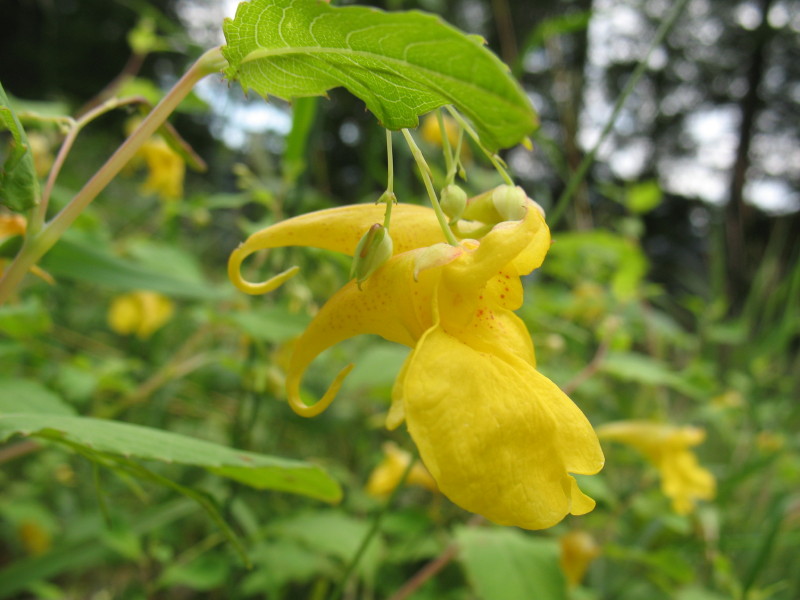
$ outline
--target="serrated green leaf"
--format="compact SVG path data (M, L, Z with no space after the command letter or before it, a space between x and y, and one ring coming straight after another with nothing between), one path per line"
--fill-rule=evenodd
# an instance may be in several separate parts
M342 494L337 483L319 467L306 463L238 450L190 437L127 423L83 417L15 413L0 415L0 441L16 434L36 437L72 446L82 446L93 453L104 453L127 458L135 458L202 467L215 474L232 479L256 489L270 489L304 495L330 502L337 502Z
M29 146L26 134L17 116L11 107L2 85L0 83L0 132L6 131L10 133L10 139L5 148L0 145L0 158L4 158L0 170L0 204L18 212L22 212L36 205L39 201L39 185L34 165L33 156Z
M532 537L512 529L485 528L481 529L462 527L456 531L456 539L460 548L459 559L473 588L481 600L565 600L567 596L566 580L559 566L559 550L556 541Z
M342 86L361 99L385 127L392 130L417 127L419 116L441 106L453 105L472 122L486 147L492 150L520 143L536 127L536 116L525 93L510 75L509 69L474 36L467 36L435 16L417 12L388 13L367 7L333 7L317 0L252 0L240 4L233 20L228 19L222 27L228 44L221 50L229 64L225 76L240 81L245 90L252 89L265 96L269 94L286 99L323 95L332 88Z

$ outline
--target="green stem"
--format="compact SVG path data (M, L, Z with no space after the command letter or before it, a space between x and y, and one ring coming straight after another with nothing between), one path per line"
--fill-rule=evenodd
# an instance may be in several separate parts
M226 64L218 47L205 52L189 69L129 137L61 211L35 235L26 236L22 249L0 279L0 306L8 299L21 282L27 272L60 238L67 229L82 212L122 169L140 148L166 120L199 80L221 69Z
M384 222L384 227L388 230L390 226L392 209L396 199L393 190L394 178L393 159L392 136L392 132L387 129L386 132L387 156L387 169L388 173L387 180L387 188L384 196L386 207Z
M450 106L446 106L447 110L459 124L462 128L473 140L490 161L503 179L506 184L513 186L515 185L513 180L501 163L497 155L491 152L482 144L479 136L475 130L471 127L455 109Z
M550 228L555 227L560 220L591 166L601 145L613 128L625 102L648 67L649 59L652 53L662 42L682 12L689 0L678 0L673 7L672 11L662 23L655 35L645 55L640 61L617 100L610 116L599 137L590 151L583 159L569 180L567 186L548 215L548 223Z
M441 109L436 109L436 115L441 137L442 145L445 161L447 176L447 180L445 185L452 183L451 177L451 173L454 174L455 172L453 160L453 155L445 126L444 118Z
M342 597L347 582L363 556L370 543L379 530L383 519L391 506L399 490L403 486L417 459L413 457L406 466L399 481L377 513L374 518L370 528L362 540L355 554L348 564L342 577L328 600L338 600Z
M435 191L432 184L430 176L429 168L420 149L407 129L403 129L402 132L417 164L436 216L447 242L451 245L458 246L458 242L448 224L448 220L441 208Z
M45 221L50 197L56 180L78 134L90 122L108 112L122 106L133 103L148 102L145 98L139 96L118 99L114 98L110 99L78 119L72 121L68 132L63 142L48 176L41 199L31 220L28 224L28 235L36 236L43 226Z

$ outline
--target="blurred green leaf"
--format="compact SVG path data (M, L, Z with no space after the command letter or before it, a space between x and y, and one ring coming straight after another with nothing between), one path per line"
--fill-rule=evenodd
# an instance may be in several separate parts
M0 136L0 204L18 212L24 212L39 203L39 185L32 154L25 131L12 107L0 83L0 133L9 132L9 139L5 143Z
M336 558L345 563L352 559L371 525L367 521L355 518L337 510L326 510L303 513L273 524L270 529L273 535L301 542L309 548ZM381 536L375 536L362 557L355 570L366 578L372 580L378 568L384 545Z
M111 549L123 557L130 560L137 560L142 558L143 553L141 541L141 537L137 534L129 523L122 521L117 521L103 532L102 538L104 543Z
M678 373L668 364L644 354L621 352L609 352L601 364L600 371L607 373L621 380L636 382L646 385L659 386L666 386L686 395L695 398L702 399L706 397L707 390L702 381L695 382L691 371Z
M337 502L342 495L338 484L320 468L307 463L247 452L173 433L121 422L82 417L55 416L17 413L0 415L0 440L16 434L35 437L71 446L84 446L93 452L117 455L127 458L144 459L202 467L215 474L232 479L256 489L270 489L304 495L330 502Z
M29 380L3 377L0 381L0 414L7 413L19 413L22 409L26 413L36 413L56 415L75 415L74 409L63 401L60 397L38 382Z
M280 588L289 583L304 583L323 575L333 578L338 573L334 563L314 549L292 540L283 538L259 543L250 553L255 568L245 578L242 583L241 591L247 594L267 594L266 597L278 596Z
M464 34L434 16L416 12L387 13L366 7L333 7L316 0L255 0L239 4L234 20L228 19L222 27L228 44L221 50L229 63L225 76L240 81L245 90L253 89L264 96L270 94L286 99L323 95L333 87L343 86L366 103L367 108L389 129L412 128L418 126L418 117L440 106L452 105L471 120L485 145L492 150L519 144L536 126L536 117L530 102L521 88L510 76L508 67L486 48L482 39Z
M221 316L221 320L233 324L252 338L273 343L283 342L299 335L304 331L310 321L310 317L303 314L292 313L286 307L280 306L267 307L238 312L231 312Z
M179 585L200 591L209 591L222 585L229 578L231 569L230 562L226 556L219 552L207 552L187 564L173 563L168 565L158 582L158 587L165 588Z
M461 527L454 533L460 548L459 559L475 592L483 600L567 600L567 584L559 564L559 548L556 540L533 537L509 528L475 528Z
M46 311L38 297L30 297L18 304L12 304L0 306L0 333L16 339L31 339L46 333L51 329L52 323L49 315Z
M648 267L647 259L639 246L630 240L605 230L595 230L587 232L559 232L553 236L553 245L543 266L544 270L551 273L568 282L574 282L580 279L588 279L598 282L609 282L613 293L619 299L624 301L634 298L637 294Z
M570 13L547 19L538 24L531 32L521 47L526 50L534 48L542 47L547 40L555 36L578 32L585 30L588 26L592 15L591 11L581 11Z
M306 169L306 160L309 136L315 120L318 104L318 98L314 97L296 98L292 103L292 128L286 139L286 146L283 157L285 177L288 184L292 185Z
M663 197L662 191L657 181L651 180L632 184L627 188L625 198L625 204L630 211L636 214L644 214L651 211L660 205Z
M407 347L379 341L369 345L353 360L355 367L346 380L345 389L391 387L394 383L400 370L408 355L409 351Z
M57 279L62 278L74 279L113 289L128 291L133 290L151 290L173 297L200 300L220 299L230 295L225 289L191 279L169 276L131 261L120 258L100 249L72 240L65 235L42 260L42 266Z
M676 593L675 600L726 600L728 597L701 587L693 585L682 589Z
M80 573L86 572L97 566L111 551L107 546L97 543L97 539L102 533L104 526L97 514L90 518L82 518L74 525L74 535L58 540L59 545L51 551L45 554L16 561L4 567L0 572L0 599L9 598L33 585L37 582L51 578L67 572ZM159 504L138 517L133 524L133 530L140 535L163 527L196 511L194 504L182 498L174 501Z

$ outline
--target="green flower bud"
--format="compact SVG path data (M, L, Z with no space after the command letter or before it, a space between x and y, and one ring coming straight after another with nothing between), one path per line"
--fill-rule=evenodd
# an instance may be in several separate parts
M504 221L517 221L523 219L526 211L526 205L527 195L521 187L508 185L500 185L492 191L492 201L496 210Z
M461 218L467 203L467 196L463 189L454 184L449 184L441 190L440 199L440 205L443 211L449 218L450 222L454 222Z
M359 286L391 257L393 253L393 242L388 231L383 225L376 223L366 232L357 245L353 258L350 273L350 278L355 278Z

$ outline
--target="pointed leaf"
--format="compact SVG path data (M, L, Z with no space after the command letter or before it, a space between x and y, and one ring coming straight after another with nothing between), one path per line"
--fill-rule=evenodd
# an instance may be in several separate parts
M311 464L243 451L189 437L155 429L115 421L57 415L12 413L0 415L0 442L15 434L27 435L73 446L83 446L95 453L104 453L130 458L144 459L202 467L215 474L233 479L256 489L270 489L310 496L324 501L335 502L341 498L341 491L337 483L321 469Z
M502 62L484 46L481 38L466 35L434 16L418 12L388 13L367 7L334 7L318 0L253 0L240 4L233 20L227 19L223 27L227 42L222 51L229 64L226 77L239 80L245 90L252 89L265 96L270 94L286 99L323 95L333 87L343 86L366 103L367 107L387 129L412 128L418 126L418 117L440 106L452 105L472 121L486 147L493 150L518 144L536 127L536 117L528 99Z

